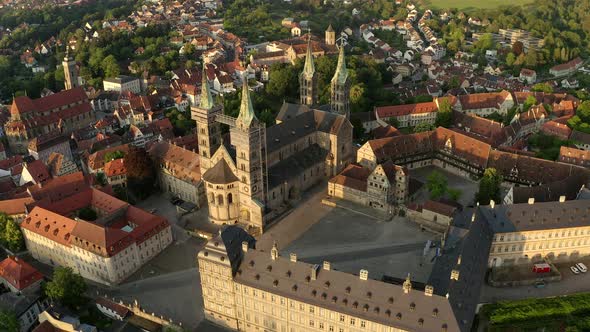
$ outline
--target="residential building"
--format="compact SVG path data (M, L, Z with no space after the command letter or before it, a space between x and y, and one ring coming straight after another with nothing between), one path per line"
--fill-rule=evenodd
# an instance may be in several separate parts
M574 129L571 135L570 136L570 140L574 141L574 145L578 148L582 150L590 151L590 134L583 132L575 130Z
M120 93L129 91L138 95L141 91L141 87L139 78L130 76L123 75L119 75L119 76L111 78L107 78L103 80L103 91L116 91Z
M122 305L103 297L99 297L96 301L96 306L100 312L112 319L122 321L126 318L130 311L128 308Z
M389 161L378 165L373 169L368 168L354 164L350 164L339 174L328 181L328 195L335 198L352 201L358 204L371 207L388 213L392 213L394 205L400 205L406 203L409 195L409 175L407 170Z
M98 330L95 326L83 323L81 323L79 317L74 314L65 308L54 305L52 305L39 314L39 321L40 325L35 328L32 332L98 332Z
M528 84L533 84L536 82L537 76L536 71L530 69L524 68L520 70L519 79L519 80Z
M114 187L116 186L125 187L127 186L127 176L126 169L123 158L120 158L107 162L104 167L104 173L108 184Z
M560 162L586 167L590 167L590 150L582 150L564 146L561 146L559 155L558 160Z
M27 162L23 163L23 167L20 179L19 185L24 185L28 183L38 185L42 185L51 179L51 175L46 165L40 160L36 160L32 162Z
M28 332L38 322L38 315L48 306L48 302L38 291L30 293L28 292L23 293L7 292L0 295L0 309L7 310L10 312L14 312L18 320L20 327L19 332Z
M82 163L83 168L85 168L85 172L90 173L96 173L104 171L104 166L106 162L105 157L107 154L119 151L126 154L129 150L129 144L123 144L97 151L87 156L85 163Z
M426 123L434 125L438 112L438 105L434 102L426 102L422 103L388 106L375 107L375 115L379 122L384 126L390 123L390 119L395 119L399 125L398 128L413 127L419 124Z
M580 68L583 64L584 63L582 59L580 57L576 57L576 58L568 62L551 67L549 71L550 74L557 77L559 76L563 76L568 75L574 72Z
M78 172L78 167L75 162L70 159L66 159L63 154L54 152L52 152L49 156L47 160L47 166L52 177L57 177Z
M0 201L0 212L4 213L15 221L19 223L26 216L27 210L27 205L34 202L34 199L30 197L26 197L22 198L18 198L6 199Z
M206 203L205 190L201 177L200 168L200 157L198 153L193 150L189 150L175 144L170 143L166 141L161 141L152 145L148 151L158 170L158 181L160 190L171 193L173 195L178 197L187 202L191 202L200 208Z
M15 256L10 256L0 262L0 283L14 293L29 292L34 292L40 290L41 283L43 280L43 275L29 264Z
M498 113L502 115L506 114L515 104L511 93L505 90L497 93L482 93L462 95L457 97L459 102L453 105L453 109L465 113L472 113L481 116L486 116L494 113Z
M28 145L30 139L46 134L57 132L68 134L75 130L83 128L94 122L95 116L86 94L82 88L78 87L70 90L66 90L37 99L31 99L26 96L21 96L14 98L11 108L10 107L11 118L4 126L5 133L7 137L10 148L14 153L26 154Z
M59 133L50 133L34 137L36 138L31 139L28 145L28 151L36 160L40 160L46 163L52 153L58 153L64 156L68 160L72 160L72 154L70 144L69 136Z
M170 224L165 218L149 213L94 188L87 188L65 198L49 202L39 202L28 214L21 224L27 248L33 257L41 262L55 266L68 266L83 277L102 284L113 285L120 283L173 242ZM97 220L84 220L76 217L80 209L90 209L97 214Z

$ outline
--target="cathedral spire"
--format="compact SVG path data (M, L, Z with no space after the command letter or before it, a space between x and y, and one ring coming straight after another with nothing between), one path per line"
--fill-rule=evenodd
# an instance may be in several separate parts
M206 65L207 64L203 63L202 78L201 91L200 104L200 108L205 109L211 109L214 105L214 103L211 94L208 82L206 70Z
M255 115L252 103L250 96L248 82L246 77L244 77L243 82L242 96L239 114L236 122L244 127L249 127L253 120L257 119Z
M315 71L314 61L313 57L311 41L311 33L308 32L308 36L307 51L303 74L307 76L307 77L311 77L314 75Z
M344 50L344 46L341 42L339 49L339 54L338 61L335 74L334 75L332 79L332 81L338 80L336 81L339 83L344 84L346 81L348 77L348 69L346 68L346 64Z

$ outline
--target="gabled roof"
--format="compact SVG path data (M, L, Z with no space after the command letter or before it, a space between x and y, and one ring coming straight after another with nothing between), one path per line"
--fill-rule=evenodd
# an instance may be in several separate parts
M216 184L226 184L235 182L239 180L235 175L230 167L226 162L225 158L221 158L213 167L206 171L203 175L203 180L209 183Z
M1 262L0 263L0 278L4 279L18 290L22 290L36 282L43 279L43 275L33 267L24 261L16 257L10 256Z

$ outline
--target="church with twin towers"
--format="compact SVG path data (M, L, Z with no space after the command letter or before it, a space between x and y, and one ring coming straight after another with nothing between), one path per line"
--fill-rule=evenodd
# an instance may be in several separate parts
M201 174L206 193L210 222L217 224L240 224L252 233L262 233L266 226L296 201L302 193L323 179L336 175L355 158L352 143L352 126L349 120L349 101L350 79L345 59L344 47L340 46L337 67L331 82L331 94L330 105L318 106L318 74L315 69L310 39L308 39L304 69L299 76L300 104L283 103L273 125L267 126L257 118L250 96L250 92L246 81L243 85L239 115L235 118L224 114L222 105L214 103L205 73L203 74L200 103L191 108L192 119L196 120ZM229 126L229 138L222 135L221 125Z

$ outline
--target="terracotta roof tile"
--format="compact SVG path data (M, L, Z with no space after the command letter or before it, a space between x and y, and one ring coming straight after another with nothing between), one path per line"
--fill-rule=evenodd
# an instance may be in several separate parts
M2 261L0 264L0 278L4 279L18 290L22 290L38 281L43 279L43 275L33 267L24 261L15 257L10 256Z

